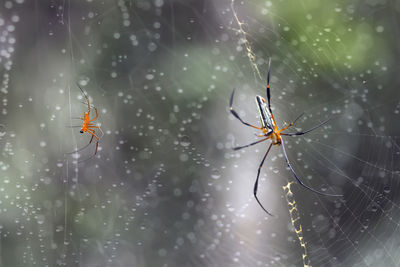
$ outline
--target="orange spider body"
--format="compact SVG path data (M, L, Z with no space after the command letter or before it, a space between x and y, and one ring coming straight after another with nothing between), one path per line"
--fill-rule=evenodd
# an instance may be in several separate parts
M81 133L86 132L88 131L89 123L89 116L88 112L85 112L84 115L83 123L81 129Z
M96 146L94 155L89 158L90 160L90 158L95 156L98 150L98 145L100 138L104 135L103 132L100 127L95 125L94 122L97 118L98 117L98 113L97 108L90 104L89 99L80 86L78 85L79 88L82 92L82 94L86 100L86 103L88 107L88 111L84 112L84 116L80 118L83 121L81 126L80 133L88 133L92 136L88 144L82 148L70 153L75 153L80 151L84 149L92 143L93 139L96 139ZM92 108L93 108L96 114L93 118L90 118L91 107ZM100 131L102 135L100 137L96 134L96 130ZM77 126L72 126L75 127Z
M96 113L95 118L94 116L91 120L89 117L90 109L90 105L88 102L89 112L85 112L84 115L82 126L80 132L81 133L82 133L86 132L91 134L92 136L90 140L89 145L92 141L94 137L97 141L95 155L97 152L97 147L99 139L99 138L95 133L95 128L100 129L100 128L92 123L98 116L98 113L97 108L93 107Z

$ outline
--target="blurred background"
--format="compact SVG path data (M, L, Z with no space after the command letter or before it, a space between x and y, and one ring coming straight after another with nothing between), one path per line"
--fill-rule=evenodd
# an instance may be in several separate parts
M202 0L40 0L2 0L0 4L0 87L1 102L0 129L0 266L363 266L396 266L400 263L399 190L400 159L399 126L400 99L398 67L400 56L400 2L391 0L343 1L303 0L260 1ZM264 143L234 152L231 147L256 142L255 129L243 125L230 114L228 109L230 94L236 88L234 107L244 120L256 125L260 124L254 100L256 95L265 96L268 59L271 59L271 82L272 108L279 127L283 127L301 113L306 112L291 131L306 130L330 117L330 122L309 134L285 139L289 159L300 178L310 187L328 193L343 194L343 197L323 197L299 186L286 166L281 147L273 146L261 172L258 195L261 202L275 217L265 214L253 198L253 187L259 165L269 143ZM79 119L87 109L77 84L84 89L100 115L95 121L104 131L96 157L94 142L78 153L70 153L89 144L90 134L79 134ZM290 182L291 194L283 188Z

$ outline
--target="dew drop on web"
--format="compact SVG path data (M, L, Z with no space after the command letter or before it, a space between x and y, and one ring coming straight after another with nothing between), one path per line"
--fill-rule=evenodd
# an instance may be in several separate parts
M190 145L191 141L189 137L185 135L181 137L180 140L180 145L184 147L186 147Z
M211 177L214 179L219 179L221 176L220 171L218 169L214 168L213 170L212 168Z

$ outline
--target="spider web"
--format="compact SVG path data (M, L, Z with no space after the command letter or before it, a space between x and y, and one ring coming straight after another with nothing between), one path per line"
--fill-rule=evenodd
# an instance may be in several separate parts
M3 179L0 183L0 226L2 254L16 256L0 258L3 266L290 266L398 266L399 202L397 197L400 149L397 121L400 107L395 60L398 56L398 6L379 1L341 3L337 2L301 1L297 3L261 1L234 2L236 17L232 10L232 0L220 1L28 1L5 1L0 8L0 42L2 111L0 128L2 156L0 167ZM273 113L280 127L305 112L292 131L307 129L333 115L328 124L303 136L285 138L288 157L300 178L310 187L329 193L344 194L342 198L319 196L298 185L288 169L280 147L273 147L262 169L258 194L261 201L276 217L271 217L262 212L253 196L253 186L259 164L268 144L261 144L238 151L232 151L233 145L255 142L254 130L233 119L227 108L231 91L236 88L234 107L245 121L257 124L254 95L264 95L268 58L272 58L271 87ZM65 154L86 145L91 137L80 134L77 128L66 128L85 112L77 82L82 86L99 112L99 120L105 133L95 158L77 165L75 156ZM94 145L80 152L82 159L93 154Z

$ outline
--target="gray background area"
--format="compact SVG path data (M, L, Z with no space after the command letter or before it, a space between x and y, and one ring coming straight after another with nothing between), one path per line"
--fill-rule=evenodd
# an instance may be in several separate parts
M0 5L0 151L0 266L303 266L302 251L291 220L283 186L294 179L286 164L280 147L273 146L261 172L259 199L275 217L265 215L253 197L253 186L259 164L268 146L268 142L235 152L231 147L254 142L256 130L243 125L230 114L228 108L230 93L236 87L235 108L245 121L259 125L254 95L264 95L268 58L272 59L271 82L272 106L279 128L284 126L304 111L305 115L292 130L307 129L332 116L330 123L307 135L285 138L288 155L297 173L307 185L321 191L345 195L339 198L319 196L295 184L291 186L307 249L307 260L313 266L395 266L400 262L399 239L399 136L399 1L377 0L324 1L320 0L294 1L247 1L233 3L246 35L242 33L232 11L230 0L134 0L51 0L1 0ZM86 91L92 103L100 112L97 120L104 132L96 157L81 163L76 162L77 155L66 154L87 145L91 136L68 126L81 124L78 118L86 111L77 83ZM92 156L96 146L90 145L79 154L81 160Z

